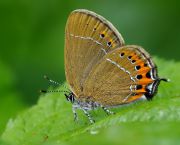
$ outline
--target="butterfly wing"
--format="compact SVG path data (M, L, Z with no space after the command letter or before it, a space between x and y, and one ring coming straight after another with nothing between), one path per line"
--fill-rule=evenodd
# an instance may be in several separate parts
M131 102L136 100L143 96L147 91L147 86L154 82L155 78L157 78L156 73L152 73L151 70L156 71L155 65L150 58L149 54L142 48L138 46L124 46L116 49L105 55L93 69L88 77L85 82L84 89L84 96L86 96L93 99L93 101L97 102L105 106L116 106L122 104Z
M84 82L87 77L89 74L93 66L105 55L111 50L124 45L124 41L122 37L112 24L102 17L93 12L86 10L74 10L70 15L67 21L65 33L65 70L67 82L69 83L72 90L76 96L77 97L81 96L80 95L83 90Z

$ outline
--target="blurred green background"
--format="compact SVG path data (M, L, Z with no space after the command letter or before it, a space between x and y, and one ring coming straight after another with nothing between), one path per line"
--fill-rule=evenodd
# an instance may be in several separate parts
M137 44L142 46L154 56L158 56L165 59L180 61L180 47L180 5L178 0L153 0L149 1L141 0L64 0L0 0L0 95L0 133L2 132L8 119L15 116L19 112L36 103L39 95L38 90L42 88L48 88L48 83L43 79L43 75L46 74L55 80L61 82L65 82L63 50L64 52L64 31L65 25L68 15L72 10L80 8L88 9L102 15L115 25L125 39L126 44Z

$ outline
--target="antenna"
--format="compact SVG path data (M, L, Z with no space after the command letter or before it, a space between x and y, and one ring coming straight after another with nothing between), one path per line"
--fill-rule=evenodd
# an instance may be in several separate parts
M71 93L69 91L59 90L40 90L40 93Z
M162 78L158 79L161 81L170 82L170 79Z
M71 90L66 86L63 84L61 84L51 79L46 75L44 75L44 79L48 80L51 84L53 84L57 86L61 86L68 90L69 91Z

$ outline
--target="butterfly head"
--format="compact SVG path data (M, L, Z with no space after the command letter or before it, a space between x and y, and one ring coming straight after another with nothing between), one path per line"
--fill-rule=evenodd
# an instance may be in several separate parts
M73 92L69 92L71 93L66 93L64 94L67 100L68 101L72 103L74 103L75 99L75 96Z
M75 99L75 95L66 85L62 84L59 83L51 79L47 76L45 74L44 78L50 82L50 83L55 85L56 86L60 86L66 89L67 90L40 90L41 93L64 93L65 96L67 100L68 101L72 103L74 103Z

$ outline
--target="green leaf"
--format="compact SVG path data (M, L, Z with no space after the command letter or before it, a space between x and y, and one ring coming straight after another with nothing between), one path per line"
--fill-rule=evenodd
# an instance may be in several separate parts
M91 112L97 123L90 125L88 120L80 109L78 112L79 118L79 122L73 122L73 115L71 109L71 104L67 102L63 94L52 93L50 94L42 95L36 105L20 114L14 119L10 119L8 123L5 131L2 136L3 141L7 142L13 145L30 145L43 144L47 145L74 144L83 144L87 143L96 144L138 144L142 143L147 144L163 144L164 142L168 144L178 144L179 140L180 128L179 121L180 123L180 95L179 91L180 73L179 74L180 66L180 62L166 61L161 59L155 58L159 69L159 76L167 77L172 81L168 83L162 82L159 88L158 94L154 97L153 101L142 101L117 108L111 109L117 114L108 116L100 109Z
M16 115L18 111L25 108L25 106L19 96L20 96L20 94L14 90L15 78L14 78L12 70L5 64L0 60L0 94L1 92L0 101L0 134L2 133L5 128L5 126L9 118Z

